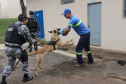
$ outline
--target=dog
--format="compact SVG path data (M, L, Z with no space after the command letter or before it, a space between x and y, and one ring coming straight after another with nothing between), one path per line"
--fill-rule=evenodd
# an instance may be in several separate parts
M37 72L38 68L42 69L42 67L40 65L42 64L44 55L49 52L53 51L58 48L60 48L66 45L73 45L73 43L69 44L68 43L73 41L71 38L71 40L64 43L61 42L61 40L58 35L60 35L58 32L60 29L55 28L54 30L48 32L51 33L52 33L51 38L51 40L48 44L34 52L28 53L28 55L37 54L38 56L37 55L38 63L35 69L35 75L38 76L38 73Z

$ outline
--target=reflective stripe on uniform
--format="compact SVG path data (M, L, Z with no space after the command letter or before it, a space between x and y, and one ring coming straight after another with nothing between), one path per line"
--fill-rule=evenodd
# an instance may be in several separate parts
M76 55L82 55L82 52L76 52Z
M77 24L73 25L72 24L68 24L68 26L75 27L80 25L82 21L80 20Z
M81 20L76 24L72 26L74 27L79 26L80 25L82 21Z
M67 25L72 27L74 25L71 24L69 24Z
M88 54L92 52L90 51L86 51Z

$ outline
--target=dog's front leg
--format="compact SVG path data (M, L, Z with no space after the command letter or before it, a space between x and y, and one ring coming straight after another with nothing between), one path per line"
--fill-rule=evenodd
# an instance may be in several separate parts
M73 40L72 38L71 40L66 42L63 44L62 43L60 47L62 47L69 43L70 42L74 41ZM71 46L73 44L72 42Z

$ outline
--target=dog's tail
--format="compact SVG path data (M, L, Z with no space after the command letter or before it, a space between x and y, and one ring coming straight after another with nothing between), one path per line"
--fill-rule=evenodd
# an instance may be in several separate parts
M37 51L33 51L35 52L28 53L28 55L37 54L39 52Z

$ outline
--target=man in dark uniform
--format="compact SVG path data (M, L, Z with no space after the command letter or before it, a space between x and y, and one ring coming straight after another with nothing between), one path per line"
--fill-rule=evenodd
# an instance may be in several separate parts
M30 18L29 16L27 26L28 27L30 31L30 36L31 34L32 38L37 40L37 28L39 32L39 36L41 33L40 32L40 28L38 23L36 19L35 17L34 19L34 13L35 12L31 11L29 13ZM36 52L38 48L37 43L38 42L34 43L34 48ZM32 43L30 43L29 46L30 46L29 51L30 53L32 50Z
M88 57L88 61L89 63L93 63L94 61L92 57L92 54L90 50L90 31L89 31L81 20L75 16L71 14L71 10L67 8L66 8L63 13L62 16L63 14L66 19L70 19L69 24L68 22L68 27L60 30L60 31L58 32L64 36L68 34L71 28L73 28L75 31L80 37L79 41L76 48L76 53L78 64L75 65L75 67L84 67L85 66L84 62L82 58L82 53L83 47L87 53Z
M26 40L32 43L38 42L36 41L38 40L34 40L30 35L29 30L26 25L27 25L27 21L28 17L26 15L22 14L21 13L18 17L18 21L15 23L11 24L8 28L7 33L6 31L5 44L5 53L8 59L8 61L6 65L2 74L2 80L0 80L0 84L7 84L6 79L6 77L8 77L12 71L17 57L19 60L22 56L22 51L23 51L21 47L26 41ZM24 75L23 79L22 81L24 82L32 80L33 78L32 76L28 76L29 66L28 68L29 63L28 65L28 59L22 59L22 71Z

